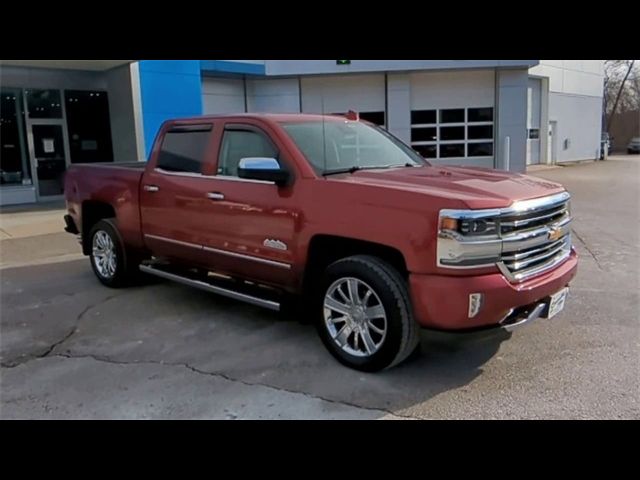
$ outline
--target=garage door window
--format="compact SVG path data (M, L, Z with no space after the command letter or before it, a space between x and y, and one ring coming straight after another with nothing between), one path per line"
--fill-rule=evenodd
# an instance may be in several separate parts
M413 148L426 158L436 159L443 158L487 157L493 156L494 134L493 107L470 107L450 109L416 110L411 112L412 129L411 134L411 144Z

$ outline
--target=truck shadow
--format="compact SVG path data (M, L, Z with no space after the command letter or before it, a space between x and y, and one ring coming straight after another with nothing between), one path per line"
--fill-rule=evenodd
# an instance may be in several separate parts
M236 318L235 328L246 330L247 326L258 322L262 325L269 324L261 334L251 335L251 339L239 339L235 337L236 349L247 351L251 345L260 346L264 351L250 354L253 364L237 357L234 366L227 364L224 369L225 373L248 382L257 382L277 388L300 392L327 400L389 411L397 411L422 403L443 393L464 387L483 374L483 366L496 355L502 342L510 338L512 334L500 329L488 330L469 333L451 333L428 330L422 330L419 350L403 363L391 369L376 373L364 373L350 369L338 363L326 350L320 341L313 325L306 319L302 322L290 314L270 312L251 306L238 307L235 301L211 296L209 300L220 308L229 307L239 313L241 318Z

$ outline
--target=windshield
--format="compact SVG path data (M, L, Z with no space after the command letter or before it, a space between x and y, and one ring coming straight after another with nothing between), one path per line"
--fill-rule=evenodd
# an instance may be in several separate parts
M368 168L387 168L405 166L420 166L428 164L422 157L399 140L380 128L371 126L358 121L340 120L331 119L326 121L318 121L283 123L282 126L315 169L317 173L323 174Z

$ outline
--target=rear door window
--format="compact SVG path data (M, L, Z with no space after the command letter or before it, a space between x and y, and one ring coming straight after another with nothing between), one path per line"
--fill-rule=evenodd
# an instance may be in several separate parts
M202 173L211 132L213 125L196 125L177 127L171 129L166 132L163 139L156 167L169 172Z

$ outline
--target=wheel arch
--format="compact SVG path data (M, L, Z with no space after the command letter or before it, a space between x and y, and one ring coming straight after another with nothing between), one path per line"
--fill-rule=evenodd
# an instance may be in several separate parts
M90 200L82 202L82 246L83 254L88 255L91 251L91 240L89 237L89 233L94 225L100 220L108 218L116 218L116 212L112 205L106 202Z
M401 251L394 247L380 243L329 234L316 234L310 240L307 252L307 260L303 277L303 290L310 288L325 268L332 263L342 258L355 255L370 255L382 259L395 268L402 277L406 279L408 275L408 271L405 258Z

